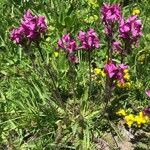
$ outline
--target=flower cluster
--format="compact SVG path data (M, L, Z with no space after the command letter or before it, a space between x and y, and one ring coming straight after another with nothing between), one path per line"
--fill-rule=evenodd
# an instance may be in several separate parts
M120 52L122 51L121 44L119 41L113 41L111 45L113 51L121 53Z
M119 109L119 111L115 113L119 116L126 116L126 111L123 109Z
M139 9L135 9L132 11L132 15L139 15L140 14L140 10Z
M10 38L13 42L14 40L16 44L23 44L23 42L24 40L30 42L37 40L39 37L40 39L41 34L45 33L45 32L47 28L45 20L45 17L41 16L33 16L30 10L27 10L24 15L22 19L21 20L20 26L17 28L13 28L10 32Z
M101 78L104 78L106 75L104 72L103 68L97 67L98 66L93 66L93 69L91 71L91 80L95 82L96 80L96 83L101 83Z
M138 21L137 16L131 16L125 21L126 20L122 19L119 25L119 34L120 38L124 39L122 40L127 40L129 45L133 44L137 47L138 46L138 42L139 36L140 38L142 34L141 29L142 27L141 20L139 20Z
M141 20L140 20L137 18L140 11L136 9L133 11L133 15L127 18L129 19L125 20L121 14L121 9L120 5L116 4L110 4L104 3L101 9L101 16L102 22L104 25L104 32L107 37L111 40L111 50L112 48L115 52L119 52L122 56L122 62L123 60L123 59L127 52L128 54L133 44L136 47L138 47L138 41L141 36L142 36L142 31L141 33L142 27ZM114 35L115 28L117 32L118 31L119 34L118 38L122 39L125 44L125 46L123 49L120 42L115 40L116 37L112 36ZM116 27L116 22L119 25L117 26Z
M136 125L135 126L140 128L142 124L144 124L148 123L149 119L147 115L142 112L138 112L140 113L136 115L131 114L127 114L127 112L123 109L121 109L117 112L115 113L119 116L125 117L124 118L125 122L130 128L132 125Z
M63 50L67 53L71 53L77 50L77 46L75 40L72 40L70 36L70 34L65 34L59 39L57 45L58 43L58 48L64 49Z
M115 77L117 70L117 68L115 64L111 61L109 61L104 67L104 72L110 77L108 78L112 78Z
M118 86L121 87L125 87L127 86L128 88L129 84L127 81L129 81L130 77L128 71L128 66L124 64L119 64L117 65L115 64L111 61L109 61L104 67L104 73L105 71L106 75L110 76L108 77L114 80L113 81L115 84L116 82Z
M82 49L88 50L92 50L96 48L99 48L99 41L98 37L96 33L93 29L90 28L87 32L79 31L77 38L80 42L80 44L79 48Z
M99 76L100 74L102 77L106 77L105 76L104 70L97 67L98 68L94 68L94 73Z
M66 55L66 56L70 62L74 62L77 63L78 61L75 55L76 54L74 54L77 49L77 46L75 40L71 39L70 34L65 34L58 40L57 44L59 49L63 49L65 51Z
M70 62L74 62L77 63L78 61L78 60L75 55L75 52L80 49L81 49L85 50L90 51L96 48L99 48L99 40L96 33L93 29L89 29L87 32L79 31L78 36L77 34L77 38L79 41L80 45L77 45L75 40L71 39L70 34L65 34L58 40L57 45L58 48L56 49L63 49L65 52L67 57Z
M129 89L131 87L131 83L130 79L129 70L127 69L126 68L123 72L123 77L125 82L117 82L117 86L120 88L125 88Z
M112 5L104 3L101 9L101 15L102 21L104 25L104 30L106 35L109 35L113 33L113 28L114 24L116 21L119 22L121 18L121 9L119 5L117 4L112 4Z

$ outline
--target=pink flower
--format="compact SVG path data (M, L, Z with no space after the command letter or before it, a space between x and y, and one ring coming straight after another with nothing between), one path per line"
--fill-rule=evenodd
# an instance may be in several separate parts
M87 50L92 50L96 48L99 48L99 40L97 34L94 30L95 29L90 29L86 32L80 31L79 32L77 37L80 42L80 44L79 48Z
M101 11L101 16L102 22L104 25L104 33L107 35L111 35L113 31L113 27L115 22L119 22L121 19L121 10L120 5L116 4L112 4L112 5L104 3L100 11Z
M150 90L146 90L145 92L148 97L150 97Z
M73 63L78 63L78 60L76 56L74 55L70 56L69 55L68 60Z
M24 14L22 18L23 23L24 21L28 21L32 20L34 16L32 14L30 10L27 10Z
M117 66L117 70L115 75L115 79L119 81L121 81L119 82L123 84L125 82L124 75L124 70L128 68L128 66L124 64L118 64Z
M112 63L114 62L111 61L105 65L104 68L104 72L110 77L108 78L113 78L113 80L117 80L118 81L122 84L125 82L124 75L124 70L128 68L128 66L124 64L120 64L116 65Z
M40 33L44 33L46 30L47 29L45 21L45 17L41 16L39 16L37 17L32 15L30 11L31 10L27 10L24 15L21 21L21 24L24 29L24 33L28 39L29 38L30 40L34 40L37 39L40 35Z
M112 4L112 5L104 3L101 9L102 18L102 22L106 24L109 24L113 22L118 21L121 19L121 10L120 5L116 4Z
M120 64L119 63L118 68L123 71L128 68L128 66L124 64Z
M20 44L22 42L24 29L21 27L17 28L13 28L10 32L10 38L13 42L14 40L16 44Z
M121 46L120 42L116 41L115 41L113 42L112 43L112 48L114 51L121 52L122 49Z
M142 36L142 31L141 33L142 27L141 20L139 20L138 21L137 16L131 16L125 21L122 19L119 25L119 34L120 38L125 39L123 40L128 40L128 43L133 44L137 47L138 43L138 39Z
M46 27L45 17L41 16L33 16L30 10L27 10L24 14L21 20L20 26L17 28L13 29L10 33L10 38L11 40L16 42L18 44L22 44L22 40L25 39L27 40L25 41L34 41L38 39L39 37L40 39L41 34L45 32L46 32L47 26Z
M45 20L45 17L44 16L41 16L37 17L37 26L40 33L44 33L45 32L47 28Z
M114 65L111 61L104 66L104 71L110 78L114 77L115 73L116 75L117 67L115 65L115 63Z
M63 49L66 54L66 58L69 59L67 60L73 63L78 63L78 60L76 56L75 55L76 50L77 52L77 48L75 40L71 39L69 32L68 34L65 34L58 40L57 45L58 48L56 49Z
M76 42L73 40L71 40L69 32L68 34L64 34L58 41L57 43L58 47L59 48L63 49L66 53L71 53L77 50Z

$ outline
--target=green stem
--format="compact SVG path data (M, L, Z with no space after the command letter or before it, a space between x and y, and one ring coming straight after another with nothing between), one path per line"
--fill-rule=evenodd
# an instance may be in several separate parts
M91 98L91 50L89 50L88 54L89 68L89 96L88 97L90 101Z
M44 57L42 53L42 50L40 46L39 45L38 43L37 45L42 61L44 64L44 67L47 71L52 81L54 89L55 89L56 95L58 98L59 99L57 99L60 105L64 108L64 104L59 91L56 84L53 73L52 72L50 68L49 69L49 65L44 63Z
M112 81L108 75L106 75L106 80L104 92L103 100L105 103L105 105L99 117L100 119L101 120L104 116L107 110L107 107L109 102L111 98L111 91ZM108 64L111 59L112 61L112 50L111 45L112 41L112 37L109 37L107 36L108 47L107 52L108 58L108 62L107 62Z

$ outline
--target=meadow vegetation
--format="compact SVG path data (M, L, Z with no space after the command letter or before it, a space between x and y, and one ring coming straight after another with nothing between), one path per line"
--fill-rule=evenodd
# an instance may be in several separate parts
M84 150L146 150L150 149L150 48L150 4L149 0L42 0L0 0L0 101L0 150L71 150L75 149Z

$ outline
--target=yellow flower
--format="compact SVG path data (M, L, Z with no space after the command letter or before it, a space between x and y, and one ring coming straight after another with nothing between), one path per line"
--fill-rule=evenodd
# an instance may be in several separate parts
M129 71L130 70L126 69L122 72L124 72L124 79L129 80L130 78Z
M131 126L134 122L135 120L133 114L128 114L130 115L125 116L125 118L124 118L126 122L126 123L130 128Z
M138 127L141 127L141 124L144 124L148 122L148 116L144 115L143 112L139 112L139 115L135 116L135 121Z
M117 81L117 86L120 88L125 88L125 83L121 83L120 81Z
M95 68L94 70L95 74L99 75L100 73L101 75L101 69L99 68Z
M128 69L123 69L125 70L122 72L127 73L130 71Z
M103 69L101 72L102 77L105 77L106 75Z
M95 74L98 75L103 75L101 76L105 77L105 75L104 71L99 68L95 68L94 71Z
M127 88L127 89L131 88L131 82L130 81L123 83L119 82L121 81L117 81L113 83L116 83L117 87L122 88Z
M117 81L117 85L120 89L122 86L119 81Z
M130 87L131 89L131 82L126 82L125 85L125 87L129 89Z
M129 73L125 73L124 78L124 79L129 80L130 78L130 77Z
M119 109L119 111L115 113L119 116L126 116L126 113L124 109Z
M135 9L132 11L132 15L139 15L140 14L140 10L139 9Z
M59 55L59 53L58 52L54 52L54 56L57 58Z

